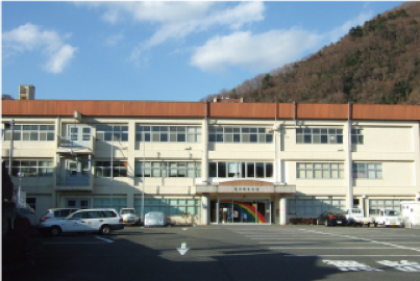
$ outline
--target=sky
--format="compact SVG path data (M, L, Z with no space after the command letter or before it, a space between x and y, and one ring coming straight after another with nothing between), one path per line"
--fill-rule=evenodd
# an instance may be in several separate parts
M114 100L198 101L209 95L219 93L222 89L231 90L246 80L299 60L319 50L324 46L337 42L354 26L360 25L377 15L402 4L404 2L315 2L279 2L275 1L261 2L200 2L175 2L171 1L159 2L84 2L80 1L70 2L53 1L39 2L1 1L2 47L2 93L18 99L18 85L32 84L36 87L35 98L46 100Z

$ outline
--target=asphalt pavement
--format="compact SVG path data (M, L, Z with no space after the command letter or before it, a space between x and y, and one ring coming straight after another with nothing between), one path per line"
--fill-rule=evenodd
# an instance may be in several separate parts
M35 237L38 247L33 254L33 262L22 270L11 271L3 274L3 280L40 280L44 281L99 280L238 280L341 280L420 280L420 229L391 228L333 227L302 225L286 226L270 225L211 225L209 226L149 228L139 227L127 227L110 235L101 236L96 234L69 234L56 237Z

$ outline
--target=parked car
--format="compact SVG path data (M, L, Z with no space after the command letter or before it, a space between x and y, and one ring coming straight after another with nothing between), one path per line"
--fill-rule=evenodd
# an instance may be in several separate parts
M374 225L375 221L375 219L370 217L365 217L363 210L358 208L350 208L352 209L348 209L346 213L346 217L348 222L348 225L355 226L359 225L360 226L366 225L369 227L370 225Z
M137 214L134 208L122 208L120 211L120 215L122 216L124 224L140 225L141 223L141 219Z
M318 225L323 225L327 226L340 225L346 226L348 223L345 214L339 211L325 211L318 217L317 222Z
M167 221L165 213L157 211L152 211L154 212L150 212L145 215L144 226L148 227L153 226L165 226L167 222Z
M48 209L46 213L44 214L40 220L40 223L47 220L52 220L63 219L65 218L72 213L77 211L78 210L80 209L76 208L50 208L52 209Z
M375 228L377 225L392 226L397 226L401 227L402 223L401 224L400 214L399 212L392 209L380 209L379 212L379 216L375 218Z
M67 217L63 219L53 220L46 220L41 223L39 229L42 234L58 235L61 233L77 232L75 233L94 232L98 232L101 234L110 234L114 230L124 229L123 218L113 209L81 209L71 214Z

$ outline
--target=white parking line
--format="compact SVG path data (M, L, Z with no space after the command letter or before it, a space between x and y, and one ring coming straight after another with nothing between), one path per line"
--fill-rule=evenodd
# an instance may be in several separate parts
M391 243L382 242L370 239L354 237L355 236L336 234L332 233L328 233L310 230L303 230L303 231L320 234L335 236L342 237L346 237L350 239L357 239L361 240L375 244L385 245L396 248L408 250L416 251L420 252L420 249L407 247Z
M106 239L102 237L96 236L95 237L95 238L105 241L109 243L113 243L115 241L107 239Z

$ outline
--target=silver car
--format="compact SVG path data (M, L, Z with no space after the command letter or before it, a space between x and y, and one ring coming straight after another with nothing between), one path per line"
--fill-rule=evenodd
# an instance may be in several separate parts
M148 227L149 226L165 226L167 222L165 213L157 211L153 211L146 214L145 217L144 226Z
M122 208L120 211L120 215L122 216L124 224L139 225L140 225L141 221L140 217L136 214L136 212L134 208Z

